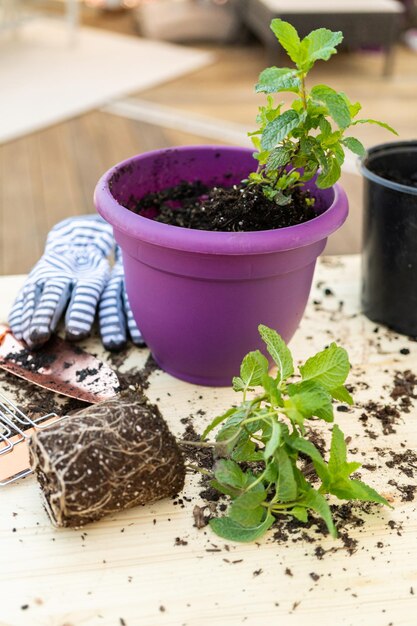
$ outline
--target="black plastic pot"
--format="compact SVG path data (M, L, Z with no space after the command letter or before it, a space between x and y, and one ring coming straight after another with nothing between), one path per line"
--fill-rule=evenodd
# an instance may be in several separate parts
M373 321L384 324L400 333L417 337L417 186L402 184L403 180L416 180L417 170L417 140L378 145L369 150L361 165L361 170L364 177L364 235L362 269L362 302L363 312ZM384 178L384 173L393 172L400 176L401 184Z

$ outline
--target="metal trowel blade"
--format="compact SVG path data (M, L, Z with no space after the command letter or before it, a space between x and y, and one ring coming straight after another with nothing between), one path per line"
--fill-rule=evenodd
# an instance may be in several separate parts
M94 356L74 345L55 336L45 345L35 351L31 351L20 341L15 338L8 327L0 324L0 368L41 387L57 393L90 403L96 403L115 396L119 387L119 381L114 371Z

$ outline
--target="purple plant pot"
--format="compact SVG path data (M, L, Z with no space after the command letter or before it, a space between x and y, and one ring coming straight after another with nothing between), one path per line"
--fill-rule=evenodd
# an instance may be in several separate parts
M154 151L133 157L113 167L98 182L95 192L96 209L113 227L116 240L122 248L127 291L134 316L155 359L164 370L181 379L197 384L215 386L230 385L233 375L238 375L241 360L247 352L263 346L257 329L260 322L276 329L287 342L291 339L303 315L308 298L317 257L324 249L328 235L340 227L347 217L348 205L345 193L338 185L326 190L317 190L314 185L309 186L316 197L317 217L311 221L288 228L254 232L215 232L187 229L159 223L128 210L139 197L187 181L200 180L209 185L229 185L240 182L257 166L250 149L218 146L195 146Z

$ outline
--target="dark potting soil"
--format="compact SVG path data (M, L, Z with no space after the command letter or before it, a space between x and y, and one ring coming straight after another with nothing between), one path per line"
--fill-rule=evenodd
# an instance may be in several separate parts
M406 176L400 171L394 168L389 170L380 169L376 169L374 173L384 179L404 185L413 187L417 188L417 172L411 174Z
M83 401L73 398L64 399L52 391L46 390L14 375L4 370L0 370L0 387L4 393L14 398L19 409L31 418L35 420L47 414L68 415L85 408L89 405ZM120 387L119 391L129 390L136 390L142 394L149 385L148 379L152 372L159 368L151 355L148 358L143 369L133 368L122 373L116 365L113 353L109 353L110 362L119 380ZM23 359L18 362L32 371L38 371L49 365L51 361L46 363L39 352L39 358L32 359L26 364ZM129 352L128 347L119 353L117 366L122 366ZM79 381L96 373L90 368L85 368L89 371L79 370Z
M231 232L244 232L277 229L295 225L308 221L316 217L319 207L314 208L306 201L312 198L309 193L298 189L293 193L293 201L285 206L280 206L265 197L258 187L241 184L230 187L216 187L210 188L198 181L191 183L184 181L179 184L156 193L149 194L137 202L133 209L130 201L128 208L136 213L163 223L192 229Z

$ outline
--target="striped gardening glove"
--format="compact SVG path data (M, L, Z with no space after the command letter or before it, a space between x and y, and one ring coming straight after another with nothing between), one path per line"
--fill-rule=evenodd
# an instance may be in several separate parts
M109 280L103 292L99 305L99 323L101 336L104 347L109 350L119 350L124 346L127 340L127 334L129 333L131 340L138 346L144 345L144 341L133 317L125 287L124 272L120 247L116 244L115 255L115 263Z
M30 273L11 310L9 321L12 330L16 337L25 341L30 349L39 346L47 341L54 332L65 309L65 326L67 339L74 341L89 336L95 316L98 301L110 277L110 267L107 258L114 245L112 228L98 216L90 215L65 219L53 227L48 236L43 256Z

